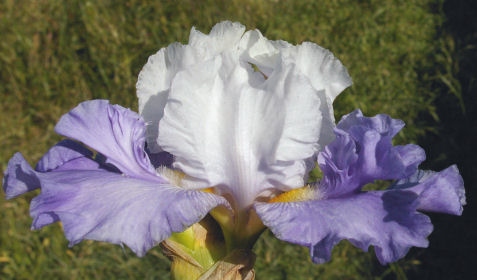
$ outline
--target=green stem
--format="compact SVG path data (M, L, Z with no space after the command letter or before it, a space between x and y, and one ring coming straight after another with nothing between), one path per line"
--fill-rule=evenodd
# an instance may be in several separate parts
M242 211L237 211L233 213L228 209L224 207L218 207L211 211L210 213L221 227L225 242L227 253L229 253L236 249L251 249L258 238L265 228L265 227L253 209Z

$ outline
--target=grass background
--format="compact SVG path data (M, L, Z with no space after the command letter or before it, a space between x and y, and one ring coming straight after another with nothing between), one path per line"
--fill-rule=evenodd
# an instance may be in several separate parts
M137 75L149 55L175 41L186 43L190 28L194 26L207 33L214 24L225 19L242 22L249 29L258 28L270 39L281 39L294 43L311 40L332 51L347 67L355 83L335 101L336 118L359 107L366 114L387 113L406 122L407 126L398 136L396 143L419 143L429 155L424 167L440 170L455 162L463 174L468 195L468 204L462 217L431 215L435 225L429 249L412 249L405 259L385 267L378 264L373 252L363 253L343 241L334 251L331 263L316 266L310 262L307 249L278 241L268 231L260 238L255 248L258 257L256 265L257 279L469 279L476 275L477 228L474 185L477 181L476 154L477 131L476 64L477 28L473 19L477 13L476 5L470 1L419 0L409 1L374 0L362 1L278 1L264 0L220 1L120 1L2 0L0 7L0 172L5 169L8 159L18 150L34 164L48 148L61 138L52 131L59 117L82 101L97 98L105 98L127 107L136 108L135 86ZM168 279L170 263L156 247L143 258L137 258L130 250L105 243L86 241L69 249L59 225L53 225L36 232L29 231L31 220L28 214L29 201L34 193L7 202L2 192L0 196L0 279Z

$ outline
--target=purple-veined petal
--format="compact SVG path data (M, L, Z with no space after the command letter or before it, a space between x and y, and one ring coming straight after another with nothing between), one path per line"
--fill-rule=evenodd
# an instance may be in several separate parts
M168 237L173 232L179 232L202 219L210 210L219 205L229 206L225 199L210 193L199 191L187 190L171 185L168 180L156 174L144 150L144 136L145 124L138 115L119 106L114 106L103 100L82 103L61 119L57 129L60 133L84 142L101 153L95 154L80 144L71 140L63 140L53 147L45 154L36 167L37 171L33 170L20 153L15 154L10 161L4 176L3 186L8 199L40 187L42 192L32 200L30 210L33 221L32 229L37 229L57 221L62 221L65 234L71 246L85 239L104 241L119 244L125 244L141 257L146 251ZM163 158L155 163L166 163Z
M349 135L337 130L335 139L332 143L325 147L324 151L318 154L318 163L320 168L324 175L321 182L324 187L323 193L325 193L329 196L335 195L336 196L356 190L360 185L360 175L357 166L358 156L356 144Z
M309 247L312 260L316 263L323 263L329 260L332 249L339 241L346 239L356 246L367 252L369 245L374 245L377 257L382 264L394 261L404 256L411 246L422 247L427 247L428 243L426 238L433 230L429 217L415 211L417 195L411 192L393 191L387 192L370 192L351 195L347 197L300 202L278 203L261 203L256 205L255 209L265 225L270 228L277 238L286 241Z
M358 109L344 117L335 130L336 139L319 154L318 161L324 174L323 180L311 188L298 189L296 193L287 193L272 200L274 203L255 203L255 210L262 220L274 233L280 239L309 247L313 262L321 263L330 259L332 247L345 238L356 246L366 251L370 245L374 246L377 257L382 264L394 261L404 256L411 246L426 247L428 242L426 238L433 231L429 217L417 211L428 211L460 215L465 201L465 192L462 178L456 166L452 166L440 172L418 171L417 166L426 157L421 148L415 145L397 146L393 148L391 140L405 124L400 121L392 119L384 114L371 118L365 118ZM399 179L387 189L389 190L364 192L359 191L364 185L376 179Z
M462 178L456 166L452 166L440 172L419 171L409 178L400 180L395 183L387 190L356 193L330 199L312 200L301 202L273 203L257 203L255 209L265 225L270 228L279 239L309 247L313 261L317 263L326 262L330 258L332 249L339 241L346 239L356 246L367 252L369 245L375 246L375 252L380 262L384 264L394 261L404 256L411 246L422 247L427 247L427 237L432 231L432 225L429 218L417 211L425 211L461 215L462 207L465 203L465 192ZM320 197L320 186L316 185L314 197Z
M32 229L37 229L57 221L62 221L65 234L71 246L85 239L104 241L117 244L124 244L131 248L137 255L142 256L151 248L170 236L171 232L181 232L189 226L201 220L210 210L219 205L228 205L224 198L208 193L183 189L169 185L167 181L159 178L154 181L130 177L117 173L101 169L93 170L56 170L49 172L37 172L32 169L19 153L13 157L14 164L10 166L4 185L8 196L22 192L26 189L31 190L41 186L41 194L34 198L31 203L30 213L33 218Z
M400 179L409 177L417 170L417 166L425 159L425 152L418 145L392 146L392 139L404 125L402 121L393 119L386 115L379 115L370 118L364 117L360 111L356 110L342 118L335 129L336 139L325 148L318 156L318 163L324 175L321 183L323 195L327 197L337 197L344 194L356 191L366 184L378 180Z
M144 150L145 132L145 126L144 122L140 116L134 112L118 105L112 105L106 100L94 100L83 102L68 113L62 116L55 128L56 132L64 136L72 138L85 144L106 157L106 163L112 164L122 172L130 176L155 176L155 171L149 160L147 155Z
M128 171L124 166L131 166L135 174L131 171L127 173L140 177L147 177L153 180L161 180L155 173L144 150L144 123L138 115L118 105L111 105L105 100L95 100L82 103L70 112L62 117L56 128L60 133L81 140L100 151L112 156L113 160L106 159L104 155L98 154L93 158L93 152L76 142L69 139L63 140L56 144L41 158L36 167L37 172L45 172L67 170L94 170L101 169L116 173L120 171L112 163ZM10 160L3 181L3 187L9 199L39 187L38 179L20 153L16 153Z

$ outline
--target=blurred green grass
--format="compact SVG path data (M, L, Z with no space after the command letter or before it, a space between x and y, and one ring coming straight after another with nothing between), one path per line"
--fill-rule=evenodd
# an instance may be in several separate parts
M48 148L61 138L52 131L60 116L83 100L103 98L133 109L137 108L135 89L137 75L148 56L174 41L186 42L192 25L206 33L216 23L222 20L240 21L250 29L258 28L270 39L281 39L294 43L311 40L332 51L347 67L355 84L335 101L336 117L360 107L365 114L387 113L406 122L407 126L398 136L397 143L415 142L437 131L436 122L439 118L434 103L442 91L434 85L444 82L457 98L461 90L446 56L453 41L439 33L446 18L442 10L443 1L436 0L412 1L316 1L312 0L294 1L249 0L243 1L115 1L5 0L0 3L0 120L0 170L4 170L8 160L16 151L21 151L31 163L35 163ZM156 247L140 260L129 249L104 243L85 241L69 249L59 225L50 226L37 232L29 231L31 220L28 214L28 203L33 194L7 202L0 194L0 279L169 279L169 262ZM267 231L260 239L255 248L258 256L256 265L257 279L406 279L408 274L420 270L419 250L413 250L405 259L386 267L379 266L373 253L363 253L344 242L335 249L331 263L316 266L310 262L307 249L278 241ZM450 101L462 105L463 101L454 98Z

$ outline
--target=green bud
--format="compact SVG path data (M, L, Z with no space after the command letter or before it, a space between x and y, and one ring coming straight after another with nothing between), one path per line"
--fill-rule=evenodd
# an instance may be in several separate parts
M223 233L220 225L209 215L200 222L193 225L181 233L173 233L169 239L161 243L165 255L171 259L172 263L171 268L172 278L176 280L211 280L215 279L238 280L253 280L255 276L253 269L253 265L255 261L255 256L251 250L250 240L245 239L239 242L235 239L232 239L237 247L231 249L231 247L226 245L224 238L230 235L230 233ZM246 245L250 248L243 248L237 245Z

